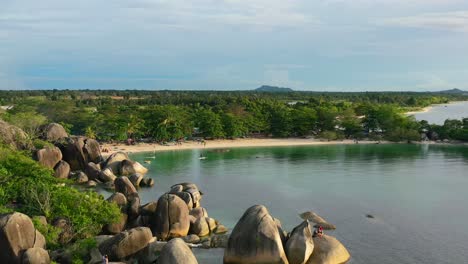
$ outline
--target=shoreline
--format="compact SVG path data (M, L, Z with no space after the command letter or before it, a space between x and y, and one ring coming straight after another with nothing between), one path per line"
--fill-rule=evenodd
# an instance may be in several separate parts
M174 151L183 150L206 149L244 148L251 147L271 147L294 146L338 145L347 145L356 144L354 140L330 141L315 139L289 138L283 139L257 138L247 138L245 139L235 139L205 140L206 145L199 142L190 140L177 145L176 144L167 146L156 143L139 143L135 145L128 145L121 143L112 144L106 143L102 145L101 149L107 148L110 152L103 152L101 151L103 156L107 156L120 151L130 153L153 152ZM387 144L387 141L372 141L364 140L359 142L359 144Z
M430 112L433 108L437 106L448 105L452 104L463 103L468 102L466 101L451 101L447 103L435 104L433 104L429 106L428 106L416 111L413 111L405 112L405 115L412 115L417 114Z
M413 111L405 112L405 115L411 115L423 113L426 113L432 110L435 105L430 105L432 106L428 106L423 108L422 109L417 111Z
M173 151L203 149L224 149L237 148L260 147L277 147L300 146L313 146L336 145L353 145L357 143L353 140L339 140L329 141L317 139L287 138L283 139L261 138L247 138L245 139L235 139L231 140L227 139L211 140L205 140L206 146L199 142L190 140L182 143L179 145L161 145L157 143L139 143L135 145L127 145L123 143L110 144L108 143L102 144L101 149L101 154L105 157L117 152L133 153ZM467 146L468 143L458 142L445 142L423 141L421 142L412 142L412 144L443 145L456 145ZM361 140L358 144L370 145L371 144L406 144L408 143L382 141ZM109 152L102 152L103 147L109 149Z

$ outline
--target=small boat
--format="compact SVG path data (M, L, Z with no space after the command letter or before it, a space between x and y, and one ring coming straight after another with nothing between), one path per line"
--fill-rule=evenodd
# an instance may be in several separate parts
M149 164L151 164L151 160L144 160L144 163Z
M202 156L198 158L200 159L198 160L205 160L207 158L203 156Z

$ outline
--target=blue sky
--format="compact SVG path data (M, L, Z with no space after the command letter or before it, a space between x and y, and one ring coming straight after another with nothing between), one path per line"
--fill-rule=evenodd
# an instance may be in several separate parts
M252 89L264 84L290 87L300 90L329 91L361 91L400 90L429 91L454 88L468 89L468 0L203 0L83 0L77 1L55 0L0 0L0 89L198 89L235 90Z

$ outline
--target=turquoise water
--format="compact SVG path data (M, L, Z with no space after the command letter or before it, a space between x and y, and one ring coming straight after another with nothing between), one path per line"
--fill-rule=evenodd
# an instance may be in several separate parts
M281 220L285 229L290 230L301 221L297 214L312 209L337 226L337 230L329 233L335 236L348 248L352 255L351 263L468 263L468 147L454 146L416 145L397 144L393 145L360 145L254 148L237 148L225 153L209 151L202 151L207 160L199 160L200 150L156 153L156 157L151 164L146 164L150 169L148 175L154 178L156 184L152 189L140 189L140 194L144 201L155 200L173 184L187 181L196 183L205 194L202 203L210 215L232 229L245 210L253 204L265 204L269 209L271 214ZM199 263L222 263L222 250L196 250ZM131 154L132 159L143 162L148 154ZM375 219L366 219L365 214L374 214Z
M413 114L417 120L427 120L429 123L442 125L446 119L457 119L468 118L468 101L463 102L456 102L448 104L442 104L433 106L428 112Z

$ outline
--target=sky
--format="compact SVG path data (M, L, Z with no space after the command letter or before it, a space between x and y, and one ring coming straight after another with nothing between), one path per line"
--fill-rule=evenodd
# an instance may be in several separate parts
M81 0L77 1L55 0L0 0L0 89L111 89L244 90L256 88L264 84L313 91L431 91L455 88L468 89L468 0L177 0Z

